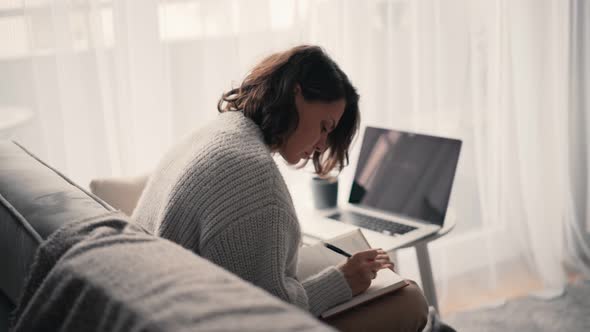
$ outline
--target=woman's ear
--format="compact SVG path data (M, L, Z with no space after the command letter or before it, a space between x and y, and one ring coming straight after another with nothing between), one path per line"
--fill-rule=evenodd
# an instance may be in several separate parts
M296 83L295 86L294 90L294 94L297 95L301 93L301 87L299 83Z

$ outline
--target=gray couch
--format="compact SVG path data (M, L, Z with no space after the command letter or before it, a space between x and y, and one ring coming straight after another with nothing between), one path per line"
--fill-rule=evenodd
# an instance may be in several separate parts
M29 272L37 250L51 234L65 225L115 212L111 206L85 190L14 142L0 141L0 332L7 330L8 314L17 304L25 286L25 278ZM150 330L163 330L171 324L159 324L158 319L184 321L183 330L267 330L272 331L291 330L331 330L315 318L293 306L287 304L224 270L170 242L154 237L153 242L161 251L178 254L179 260L189 258L190 262L177 263L178 267L190 265L185 271L199 271L193 275L185 273L181 279L184 287L181 293L184 307L194 305L194 310L179 311L160 316L151 314L141 301L122 296L117 298L119 305L141 307L139 311L157 324L152 324ZM136 257L141 263L136 265L131 273L125 267L127 263L116 247L107 248L92 252L90 258L95 260L100 268L111 267L108 279L97 269L87 269L83 271L61 267L61 273L84 274L83 278L77 275L72 276L106 290L106 294L120 294L126 290L142 288L143 283L135 282L137 276L160 278L157 260L150 257ZM163 285L166 289L175 288L173 276L166 279L169 284ZM264 303L264 310L248 310L260 303ZM151 306L148 310L159 311L158 307ZM113 278L123 280L118 283L112 283ZM218 295L220 288L225 290L223 295ZM105 261L99 259L102 251ZM173 310L173 306L161 310ZM101 316L100 311L93 316Z

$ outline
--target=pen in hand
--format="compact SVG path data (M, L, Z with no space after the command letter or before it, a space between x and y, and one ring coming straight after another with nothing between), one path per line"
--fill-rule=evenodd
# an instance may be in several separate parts
M325 247L331 250L348 258L350 258L352 255L341 249L331 244L325 242L323 243Z

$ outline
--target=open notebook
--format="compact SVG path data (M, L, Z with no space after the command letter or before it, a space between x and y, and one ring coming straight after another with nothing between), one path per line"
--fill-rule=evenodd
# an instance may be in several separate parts
M402 277L389 269L383 269L378 272L376 277L372 282L370 287L364 292L355 296L350 300L332 307L321 314L321 317L326 318L387 293L392 292L404 287L408 284ZM313 245L302 247L299 254L298 269L297 276L301 281L319 272L329 266L338 265L347 258L326 248L321 241ZM325 241L338 247L352 254L361 251L369 249L371 247L359 228L355 230Z

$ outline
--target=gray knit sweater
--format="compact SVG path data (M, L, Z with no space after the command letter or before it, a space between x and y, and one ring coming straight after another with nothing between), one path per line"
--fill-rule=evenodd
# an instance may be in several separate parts
M276 164L263 140L262 133L258 126L240 112L221 113L214 122L198 131L170 150L151 177L134 212L133 219L155 234L171 240L212 261L257 286L286 301L309 311L316 316L328 308L351 298L351 290L341 272L335 267L328 268L317 275L302 281L296 279L296 268L301 236L300 228L288 189Z

